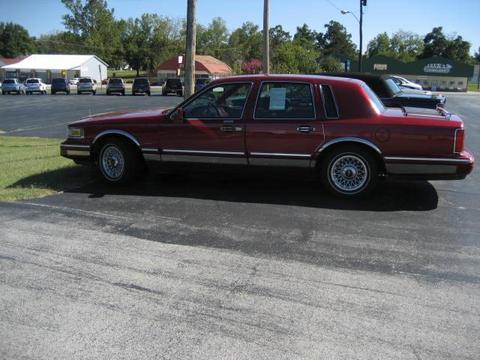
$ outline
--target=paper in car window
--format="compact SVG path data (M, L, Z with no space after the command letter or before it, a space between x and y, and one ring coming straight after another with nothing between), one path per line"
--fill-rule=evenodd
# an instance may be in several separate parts
M269 110L285 110L286 104L286 88L274 88L269 91L270 99Z

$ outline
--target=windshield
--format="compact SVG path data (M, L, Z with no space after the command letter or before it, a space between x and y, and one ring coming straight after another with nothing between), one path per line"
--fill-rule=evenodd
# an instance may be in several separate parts
M381 113L385 111L385 108L382 102L378 97L368 85L364 84L363 86L367 93L373 105L377 110L380 114Z
M8 80L8 79L4 81L3 84L14 84L15 82L15 80Z
M148 80L146 79L135 79L134 82L136 84L148 84Z
M61 84L65 83L65 80L61 78L56 78L58 79L53 79L52 82L52 84Z
M118 78L113 78L109 80L109 83L112 84L122 84L122 80Z
M385 83L386 83L391 92L395 95L402 92L400 88L398 86L393 79L389 78L390 79L386 79Z
M26 83L39 83L38 79L30 79L26 81L28 82Z
M83 78L78 81L81 83L91 83L91 79L85 78Z

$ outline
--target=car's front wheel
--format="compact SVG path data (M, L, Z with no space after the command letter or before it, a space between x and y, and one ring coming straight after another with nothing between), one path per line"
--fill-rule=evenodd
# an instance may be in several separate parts
M355 146L348 146L335 149L327 155L322 162L321 173L323 183L330 192L337 196L348 198L354 198L367 195L375 188L378 180L378 170L377 164L373 156L367 151L362 148Z
M98 167L103 179L109 183L122 184L128 183L134 179L138 172L138 167L141 162L138 152L133 146L120 139L111 138L113 139L107 139L102 145L98 157Z

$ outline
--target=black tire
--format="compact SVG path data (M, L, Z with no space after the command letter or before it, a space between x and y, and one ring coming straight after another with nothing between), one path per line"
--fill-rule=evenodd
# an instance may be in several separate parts
M111 94L108 90L106 93L107 96L111 95Z
M151 91L148 91L147 94L149 96L151 96Z
M358 198L368 195L376 186L378 182L378 168L377 161L369 151L354 145L337 147L330 152L322 160L320 169L322 182L329 192L339 197L348 198Z
M96 91L94 91L93 90L92 95L96 95Z
M51 93L51 95L55 95L56 93L57 92L52 90Z
M122 96L125 96L125 90L122 91Z
M79 91L77 91L77 95L81 95L81 92Z
M131 144L124 140L116 138L109 138L102 142L97 159L97 164L99 172L103 180L110 184L126 184L132 182L140 173L142 161L140 154L136 148Z
M7 93L4 91L2 91L2 95L5 95Z

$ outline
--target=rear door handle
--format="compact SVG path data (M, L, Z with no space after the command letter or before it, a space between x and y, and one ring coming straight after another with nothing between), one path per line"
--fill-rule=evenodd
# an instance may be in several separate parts
M315 130L316 129L311 126L299 126L297 129L298 132L305 133L309 133L315 131Z
M223 132L239 132L243 131L243 128L238 126L230 125L225 125L220 128L220 130Z

